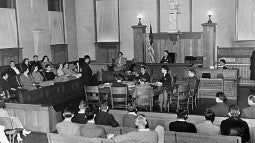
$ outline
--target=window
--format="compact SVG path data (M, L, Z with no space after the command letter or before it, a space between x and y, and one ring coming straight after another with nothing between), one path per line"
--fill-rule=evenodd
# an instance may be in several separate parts
M15 8L15 0L0 0L0 8Z
M48 11L63 11L62 4L62 0L48 0Z

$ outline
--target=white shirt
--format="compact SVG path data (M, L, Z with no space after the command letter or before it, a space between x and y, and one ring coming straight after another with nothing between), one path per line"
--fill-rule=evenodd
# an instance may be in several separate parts
M20 74L20 71L15 67L10 67L17 73L15 74Z
M3 143L9 143L9 142L4 132L5 127L1 125L0 126L0 142Z

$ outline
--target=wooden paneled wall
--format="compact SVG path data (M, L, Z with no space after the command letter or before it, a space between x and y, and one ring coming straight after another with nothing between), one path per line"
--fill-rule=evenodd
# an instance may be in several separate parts
M177 63L184 63L185 56L203 56L202 41L202 33L200 32L185 32L181 33L154 33L153 36L153 48L155 53L155 57L156 63L160 62L160 61L163 56L163 51L165 50L169 50L167 51L177 53L176 62Z
M68 45L66 44L59 44L55 45L51 45L51 49L52 59L53 64L64 63L64 62L68 62Z
M3 48L5 49L0 49L0 66L9 65L10 63L10 61L15 61L15 63L21 63L22 61L22 48Z

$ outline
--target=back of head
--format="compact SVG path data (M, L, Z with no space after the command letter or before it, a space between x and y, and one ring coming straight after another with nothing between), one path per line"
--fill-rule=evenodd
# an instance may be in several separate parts
M250 95L248 98L248 103L251 107L251 105L255 105L255 95Z
M6 76L7 72L6 70L5 70L1 72L1 77L2 77Z
M104 111L108 110L108 104L109 103L105 102L101 104L100 105L100 110L103 111L104 109Z
M85 113L87 120L92 120L94 117L95 112L94 112L93 108L88 107L85 112Z
M72 118L74 114L74 111L72 109L67 107L68 108L65 108L63 115L65 118Z
M83 100L82 99L79 105L79 109L86 109L88 106L89 105L88 102L87 102Z
M186 120L188 118L188 114L187 110L183 109L184 108L180 108L176 110L177 117L178 119L182 119Z
M217 98L222 101L225 102L227 101L227 99L224 93L223 92L220 92L216 93L216 98Z
M123 78L124 77L120 74L119 73L116 77L116 80L122 80Z
M137 109L134 105L130 105L130 107L129 105L127 109L128 111L129 112L133 112L137 113Z
M135 123L138 128L142 126L146 128L149 128L148 122L146 117L144 116L146 115L140 114L136 117Z
M84 58L84 60L89 59L90 59L90 56L89 55L85 55Z
M230 105L229 108L229 115L233 117L238 117L240 115L240 111L239 106L235 105Z
M205 119L211 121L213 123L215 119L215 115L213 111L207 108L204 113Z

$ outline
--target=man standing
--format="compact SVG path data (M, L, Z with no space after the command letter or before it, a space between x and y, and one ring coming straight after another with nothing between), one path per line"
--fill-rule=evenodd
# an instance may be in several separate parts
M92 80L92 71L89 65L90 63L90 57L89 55L85 55L84 57L84 61L81 66L82 70L82 74L81 78L82 78L84 84L87 85L92 85L93 81Z

